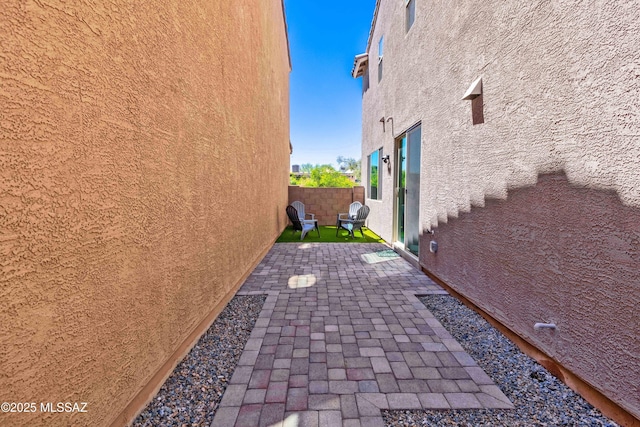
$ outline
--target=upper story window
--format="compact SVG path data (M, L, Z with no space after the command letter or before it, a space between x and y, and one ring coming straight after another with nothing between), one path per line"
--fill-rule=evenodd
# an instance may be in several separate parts
M369 88L369 69L368 65L367 65L363 75L362 86L362 91L363 93L367 91Z
M384 38L385 37L381 36L378 46L378 82L380 82L382 78L383 72L383 52Z
M415 0L406 0L406 31L407 33L413 24L415 19Z

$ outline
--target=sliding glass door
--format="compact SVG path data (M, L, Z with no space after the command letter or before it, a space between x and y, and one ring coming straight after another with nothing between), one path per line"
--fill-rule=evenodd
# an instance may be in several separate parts
M395 204L396 224L396 240L403 245L405 249L417 256L419 247L419 210L421 147L421 126L417 125L398 138L396 142L396 200Z

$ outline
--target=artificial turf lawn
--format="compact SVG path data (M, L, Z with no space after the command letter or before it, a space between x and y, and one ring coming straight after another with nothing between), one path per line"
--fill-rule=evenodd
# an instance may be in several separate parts
M290 242L303 242L310 243L314 242L323 243L382 243L385 241L367 228L363 227L364 235L364 239L361 235L359 230L354 233L355 238L351 238L346 230L342 229L336 237L336 226L319 226L320 232L320 237L318 237L318 233L315 229L306 234L304 240L300 241L300 231L293 233L291 226L288 226L276 241L277 243Z

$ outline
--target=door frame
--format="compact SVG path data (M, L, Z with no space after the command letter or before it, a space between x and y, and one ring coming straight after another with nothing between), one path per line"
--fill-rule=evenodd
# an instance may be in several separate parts
M417 255L406 249L404 239L400 242L399 237L400 232L399 227L399 193L400 189L399 184L400 179L399 174L401 170L400 150L403 138L406 138L405 157L405 172L408 165L409 141L408 134L421 126L421 120L411 126L394 138L394 157L393 186L394 190L393 195L393 231L392 235L393 241L393 246L399 248L406 254L413 258L418 259L419 249ZM405 195L404 204L405 208L403 214L403 221L406 222L406 177L404 190ZM420 147L420 152L422 152L422 130L421 128ZM420 160L420 178L422 174L422 163ZM406 238L406 232L404 237Z

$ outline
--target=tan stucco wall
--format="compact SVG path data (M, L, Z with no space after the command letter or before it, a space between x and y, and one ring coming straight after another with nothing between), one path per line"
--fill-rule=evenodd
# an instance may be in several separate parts
M640 117L640 62L638 58L640 10L636 4L620 2L481 2L448 3L416 2L416 23L405 34L403 2L380 2L379 7L369 53L370 88L363 94L363 158L380 147L393 158L393 138L418 122L422 122L421 230L433 228L441 249L436 256L428 252L429 235L422 236L420 262L444 281L640 418L640 333L638 320L640 316ZM393 191L383 192L383 201L371 203L370 227L388 241L393 237ZM483 77L484 124L472 125L471 102L460 100L476 77ZM557 321L559 329L553 338L532 331L533 321ZM385 36L383 80L377 81L377 48L380 35ZM381 117L393 117L393 129L382 130ZM383 188L393 188L393 174L385 174ZM527 198L509 197L526 190Z
M109 425L200 323L222 301L285 227L289 161L288 49L281 1L187 2L176 0L132 3L118 0L105 3L30 1L6 3L0 10L0 307L0 402L87 402L88 414L0 414L1 425Z

